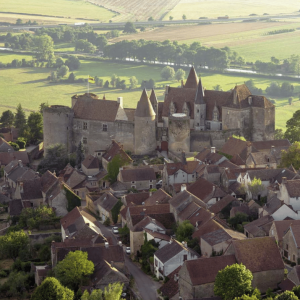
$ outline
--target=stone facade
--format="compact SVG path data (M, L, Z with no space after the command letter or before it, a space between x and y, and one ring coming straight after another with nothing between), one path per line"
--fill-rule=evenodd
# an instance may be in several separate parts
M295 238L290 228L284 236L283 235L282 252L283 252L282 255L287 259L293 262L298 263L298 258L300 258L300 250L297 246L295 242Z

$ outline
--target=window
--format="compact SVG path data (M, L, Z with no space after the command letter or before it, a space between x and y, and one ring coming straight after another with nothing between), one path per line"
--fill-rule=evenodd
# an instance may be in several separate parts
M151 190L153 187L152 183L149 187Z
M211 127L210 124L211 126L210 122L207 122L207 129L211 129Z
M136 181L132 181L132 184L136 183L134 182Z
M216 121L218 120L218 114L216 110L213 114L213 120Z
M220 130L222 130L222 123L220 123Z
M198 108L197 111L198 114L200 112Z
M83 122L83 130L87 130L87 122Z
M107 132L108 126L107 124L103 124L103 129L102 130L106 132Z
M87 138L85 137L83 137L83 144L87 144Z
M293 255L293 259L294 263L296 260L295 259L295 255Z
M187 259L187 255L185 255L187 254L183 255L183 261L186 261Z
M136 186L134 185L131 186L132 189L136 189Z
M288 250L288 244L286 244L286 250Z
M152 180L149 181L152 182Z

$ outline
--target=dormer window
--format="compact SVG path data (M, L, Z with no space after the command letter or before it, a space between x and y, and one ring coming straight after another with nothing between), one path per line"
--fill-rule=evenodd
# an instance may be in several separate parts
M218 121L218 113L219 112L215 111L213 113L213 119L214 121Z
M176 114L176 111L175 106L173 102L171 102L170 107L170 116L172 116L175 112Z

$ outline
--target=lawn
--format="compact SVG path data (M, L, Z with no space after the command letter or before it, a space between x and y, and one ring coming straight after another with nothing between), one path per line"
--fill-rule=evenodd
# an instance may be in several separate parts
M25 0L27 1L19 0L10 1L4 0L0 0L1 11L4 12L20 13L33 14L52 16L56 17L56 18L60 17L72 19L78 18L94 20L99 20L105 22L112 18L116 14L106 9L82 0L59 0L43 1L42 6L40 0ZM61 23L65 23L64 19L61 19ZM28 18L24 15L24 19ZM32 20L36 17L32 17L31 20Z
M13 54L2 52L0 52L0 62L4 63L8 63L13 62L11 61L15 59L22 60L24 57L27 60L31 60L33 59L32 55L17 54Z
M0 90L4 91L5 97L0 105L0 113L5 110L10 109L14 111L19 102L28 112L32 110L38 110L40 103L47 102L52 105L56 104L71 105L71 96L75 94L82 94L87 92L87 84L51 84L46 79L53 69L41 68L21 68L19 69L2 69L0 73ZM161 80L160 76L161 66L151 66L105 62L83 61L79 70L75 72L77 77L98 76L105 80L110 80L111 75L115 74L126 81L129 86L129 77L136 76L139 82L153 78L156 82L157 87L156 92L159 100L163 101L164 85L169 84L176 87L179 85L177 81L172 80L166 81ZM264 89L275 80L248 76L202 73L202 80L203 84L206 89L212 89L215 85L219 84L223 90L228 90L232 88L237 84L241 84L252 78L258 87ZM141 94L141 88L121 90L113 88L100 88L90 83L90 92L97 94L101 99L105 93L106 99L115 100L121 96L124 98L124 107L128 107L135 108ZM277 111L276 127L280 128L284 127L287 119L289 119L293 112L300 107L300 102L295 102L289 107L287 98L276 99L276 104L281 107ZM295 92L300 92L300 82L290 82L294 84ZM299 100L294 97L294 101Z
M259 0L211 0L182 0L165 16L164 20L168 20L170 15L175 19L182 19L182 15L185 14L188 19L197 19L200 17L216 18L219 16L223 16L227 15L230 17L249 16L251 14L263 15L264 13L273 14L279 14L286 13L291 14L299 11L299 0L290 0L288 3L280 0Z

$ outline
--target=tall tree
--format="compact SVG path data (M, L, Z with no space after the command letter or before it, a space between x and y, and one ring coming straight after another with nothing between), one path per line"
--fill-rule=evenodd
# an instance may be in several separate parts
M176 239L181 242L184 241L186 241L191 238L192 235L194 231L194 227L190 222L189 220L186 220L179 224L179 225L176 230Z
M112 184L113 183L117 181L117 177L119 173L119 169L125 164L124 161L120 155L116 155L108 164L107 168L107 172L108 172L105 178L107 180Z
M225 267L224 269L219 271L216 277L214 287L214 291L215 295L222 297L222 299L227 300L231 300L235 298L235 297L239 297L245 294L251 290L251 282L253 278L251 271L246 268L243 264L235 264Z
M178 69L175 74L175 79L178 81L182 80L186 77L184 76L186 75L184 70L182 69Z
M281 162L280 167L285 167L287 168L291 166L289 165L293 165L296 170L300 169L300 142L294 142L287 150L283 150L281 153Z
M8 110L7 110L3 112L1 117L0 119L1 124L2 122L2 127L11 127L14 123L14 115L12 111Z
M170 67L171 66L167 66L163 68L161 72L161 77L166 80L168 80L174 78L175 74L175 72L174 68Z
M248 188L253 198L257 199L258 195L264 191L265 190L265 186L262 183L261 179L259 178L254 177L254 178L249 185L248 183Z
M48 35L47 34L43 34L43 35L35 37L35 44L37 51L36 55L37 59L42 60L48 61L54 59L54 47L53 49L54 44L52 38Z
M124 33L136 33L137 31L134 24L131 22L127 22L125 25L124 29Z
M87 252L78 251L69 252L63 260L59 262L55 268L56 277L63 285L68 287L73 290L77 291L83 279L87 276L92 274L94 270L94 266L93 262L88 260L88 256Z
M47 300L73 300L74 296L74 292L66 287L62 286L61 284L56 278L52 277L47 277L42 283L41 285L37 287L32 295L31 299L34 300L38 300L42 299Z
M297 110L293 115L293 117L287 121L286 126L286 131L284 135L284 137L290 141L292 143L296 141L300 141L300 110Z
M19 129L23 129L26 124L26 117L25 112L22 107L20 103L19 103L17 107L17 113L16 111L14 122L14 126Z
M27 123L30 131L30 140L32 143L36 143L37 141L42 140L43 136L43 118L40 112L33 112L29 115Z
M123 284L116 282L117 283L109 284L106 288L105 286L104 293L104 299L107 300L119 300L121 297L122 292L123 288Z
M295 300L299 299L295 294L294 292L290 291L286 291L281 294L276 296L275 299L276 300Z
M81 63L79 59L78 60L77 56L72 55L71 54L65 62L65 65L68 66L70 71L76 70L79 69Z

